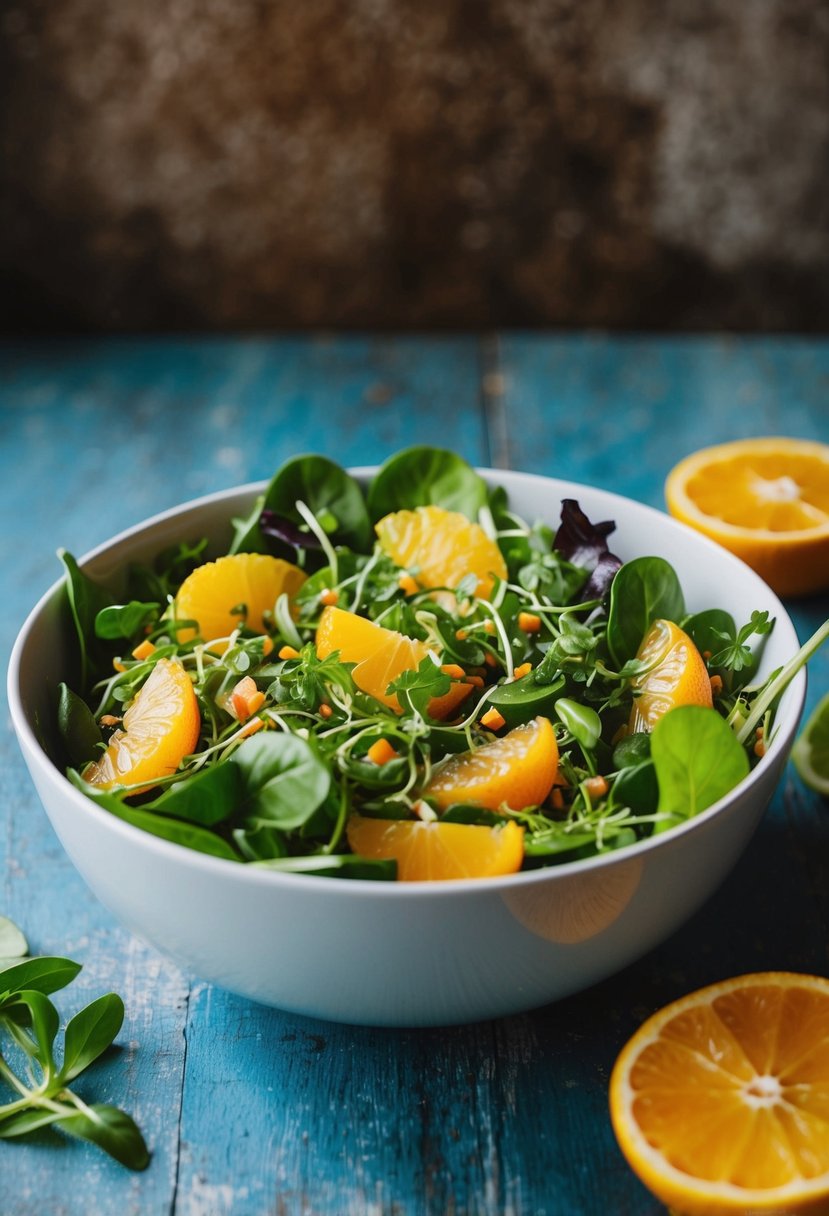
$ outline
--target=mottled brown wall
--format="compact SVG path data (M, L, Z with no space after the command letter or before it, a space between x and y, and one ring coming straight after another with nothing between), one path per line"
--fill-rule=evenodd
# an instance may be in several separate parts
M543 325L829 329L829 4L821 0L111 0L2 0L0 257L5 319L18 327L169 328Z

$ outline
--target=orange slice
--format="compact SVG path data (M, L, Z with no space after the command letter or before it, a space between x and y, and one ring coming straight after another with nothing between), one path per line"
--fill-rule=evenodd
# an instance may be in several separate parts
M463 514L431 505L395 512L385 516L375 526L381 547L397 565L411 571L421 589L440 587L456 588L467 575L472 574L477 578L477 597L487 599L491 596L495 577L507 578L507 568L498 546L477 523L472 522Z
M685 458L669 473L664 490L669 513L715 540L748 563L781 595L807 594L829 586L829 444L787 438L750 438L701 450Z
M199 627L198 634L205 641L224 638L242 623L258 634L268 632L263 618L266 611L272 611L278 597L284 592L293 597L307 578L304 572L289 562L265 554L242 553L223 557L197 567L183 582L176 597L176 614L179 619L197 620ZM184 642L196 636L196 630L184 629L178 632L178 640ZM225 647L210 647L219 653Z
M681 1214L826 1212L829 1208L829 979L775 972L741 976L702 989L667 1006L647 1020L621 1051L611 1076L609 1096L612 1122L621 1149L639 1178L662 1202Z
M82 774L84 780L100 789L142 783L142 788L133 792L143 792L159 779L175 772L184 757L192 753L197 744L200 731L200 714L192 682L180 662L160 658L126 710L121 727L114 731L106 748L99 759L87 766Z
M356 664L351 673L356 686L396 712L402 712L396 696L387 694L388 686L405 671L417 669L424 658L432 653L423 641L413 639L335 606L329 606L323 611L316 633L317 656L324 658L338 650L341 661ZM447 718L472 690L473 685L460 681L453 683L448 693L429 702L427 711L434 719Z
M523 859L523 828L513 822L494 827L449 823L374 819L352 814L347 824L347 837L353 852L365 857L396 860L398 881L473 879L513 873L520 869Z
M710 679L704 661L690 637L673 622L657 618L652 624L639 647L636 658L655 666L631 681L632 687L640 693L634 701L629 721L629 731L650 731L661 717L671 709L681 705L692 705L712 707L713 702Z
M542 803L551 790L558 772L558 747L553 727L547 718L537 717L528 723L517 726L503 737L483 745L474 751L453 755L422 792L443 809L454 803L466 803L496 810L503 805L519 810Z

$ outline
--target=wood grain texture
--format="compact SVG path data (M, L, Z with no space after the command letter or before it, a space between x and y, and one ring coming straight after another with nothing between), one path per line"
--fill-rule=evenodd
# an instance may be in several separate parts
M441 1030L391 1031L326 1024L255 1005L185 975L114 922L87 891L60 847L39 805L7 720L0 737L0 909L24 926L34 951L69 954L85 967L60 1004L65 1015L108 988L122 993L128 1012L117 1050L83 1080L83 1092L119 1103L136 1115L154 1152L149 1170L133 1176L91 1147L48 1137L13 1147L0 1143L0 1211L6 1216L428 1216L656 1216L660 1210L630 1173L616 1147L607 1115L606 1084L617 1051L643 1018L670 999L727 975L768 967L829 973L829 820L824 803L805 789L790 767L745 857L706 906L667 942L617 976L558 1004L497 1022ZM261 476L294 451L318 450L349 464L370 463L411 442L439 442L476 462L573 477L661 505L661 481L674 459L700 444L764 431L827 438L829 345L802 341L649 340L515 335L482 339L309 339L55 343L3 348L0 370L0 549L7 609L0 620L0 644L7 653L28 608L59 573L53 551L60 543L79 554L118 530L185 498ZM826 596L792 606L801 637L829 614ZM809 705L829 686L829 653L812 664Z

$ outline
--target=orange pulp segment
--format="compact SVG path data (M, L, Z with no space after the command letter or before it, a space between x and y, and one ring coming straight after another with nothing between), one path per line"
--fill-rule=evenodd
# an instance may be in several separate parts
M700 450L679 462L668 476L664 490L669 513L720 543L752 566L780 595L806 594L829 586L829 444L781 437L749 438Z
M295 595L306 579L304 572L291 563L266 554L241 553L226 556L199 566L184 580L176 597L176 614L179 619L196 620L199 626L198 634L205 642L224 638L242 623L256 633L268 633L263 617L266 611L272 611L278 597L285 592L290 598ZM195 629L183 629L178 632L178 640L184 642L196 636ZM225 648L220 645L210 648L219 652Z
M467 575L472 574L477 578L476 596L487 600L493 591L494 577L507 578L507 568L498 546L479 525L460 513L431 505L391 513L382 518L374 527L381 547L397 565L411 571L422 590L440 587L456 588Z
M646 1186L667 1206L687 1214L829 1211L829 979L775 972L742 976L696 991L656 1013L636 1032L619 1055L610 1080L610 1110L615 1133L628 1162Z
M423 793L442 810L455 803L466 803L496 810L505 805L516 811L542 803L551 790L558 772L558 747L553 727L547 718L537 717L529 722L518 726L505 735L472 751L452 756L430 781Z
M340 608L329 606L324 609L316 633L317 654L321 659L338 650L341 661L356 664L351 673L357 687L395 711L402 712L397 696L387 694L388 686L405 671L417 669L422 661L431 653L425 642L411 638ZM447 718L472 690L472 684L457 681L444 696L430 699L427 709L432 718L441 719Z
M396 860L398 881L472 879L514 873L520 869L523 859L523 828L513 822L494 827L453 823L374 819L354 814L347 822L347 837L353 852L365 857Z
M712 707L713 702L710 679L703 659L690 637L674 623L667 620L657 619L652 623L639 648L636 658L654 666L643 674L632 679L632 687L640 693L634 700L628 725L629 731L650 731L661 717L671 709L681 705L692 705Z
M171 659L159 659L123 715L122 726L114 731L103 754L86 767L82 774L84 780L100 789L107 789L117 785L142 784L141 793L159 779L175 772L184 757L192 753L197 745L200 731L200 714L192 682L181 664Z

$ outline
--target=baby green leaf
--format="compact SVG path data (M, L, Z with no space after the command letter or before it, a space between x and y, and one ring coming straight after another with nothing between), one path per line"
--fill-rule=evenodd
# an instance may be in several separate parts
M95 1143L122 1164L134 1170L145 1169L150 1159L142 1134L130 1116L120 1109L107 1105L95 1104L86 1108L89 1114L78 1111L57 1121L57 1126L74 1136Z
M568 698L560 698L555 703L556 714L585 752L592 752L601 736L602 725L598 713L589 706L580 703Z
M234 764L221 764L204 769L189 777L182 778L158 797L145 805L144 809L204 826L210 827L228 818L236 808L242 784L239 770Z
M658 618L679 621L684 613L684 597L676 574L672 566L662 558L650 556L637 558L624 564L615 576L611 586L607 638L613 658L619 666L635 655L651 623Z
M123 639L130 639L146 625L153 622L157 617L160 606L158 602L139 602L134 600L124 605L111 605L104 608L97 613L95 620L95 633L97 637L110 640Z
M264 732L246 740L233 754L232 759L242 776L242 799L247 827L255 827L261 821L284 830L298 829L307 821L328 794L331 778L329 771L309 742L294 734Z
M657 723L651 735L651 753L659 787L658 812L672 817L658 826L658 831L696 815L732 790L749 772L748 756L727 723L715 710L697 706L682 706L669 711Z
M479 511L487 501L487 484L462 457L448 451L423 445L410 447L389 458L379 469L368 490L368 511L373 522L398 509L434 504L462 513L472 520L477 520Z
M80 1073L110 1046L122 1026L124 1014L123 1000L113 991L98 998L75 1015L66 1026L64 1038L64 1059L60 1074L62 1082L66 1083Z
M102 742L102 735L96 719L86 702L64 683L58 685L58 727L65 749L67 758L72 765L81 765L90 760L96 755L97 745Z
M66 986L77 976L81 969L80 964L68 959L57 957L39 956L13 965L0 972L0 1006L10 994L33 989L45 994L49 994Z
M80 686L86 687L91 659L90 648L93 647L95 637L94 624L98 612L112 603L112 597L107 590L91 580L81 571L72 555L63 549L58 549L58 556L65 568L67 577L66 585L68 599L79 645L79 653L81 665L80 678Z

